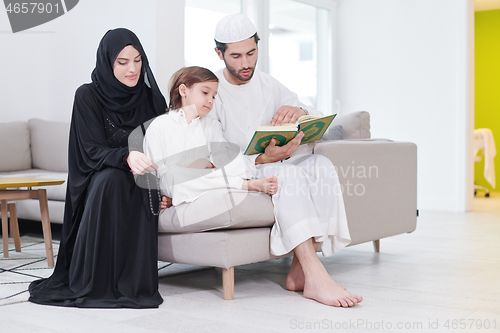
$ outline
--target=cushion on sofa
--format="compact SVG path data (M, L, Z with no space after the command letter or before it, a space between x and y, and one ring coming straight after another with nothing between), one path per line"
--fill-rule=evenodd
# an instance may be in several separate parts
M332 126L334 125L330 125L323 135L319 142L323 141L338 140L342 140L343 138L343 130L342 126L338 125Z
M69 131L69 124L60 122L49 121L38 119L29 119L29 126L31 138L31 149L33 161L33 168L37 168L46 170L64 172L68 172L68 153Z
M367 139L371 137L370 128L370 114L365 111L356 111L358 112L347 113L349 114L338 115L332 122L330 127L341 126L342 128L343 139ZM330 128L326 131L329 132Z
M32 165L30 147L30 135L27 122L17 121L16 122L0 123L0 172L12 171L30 169Z

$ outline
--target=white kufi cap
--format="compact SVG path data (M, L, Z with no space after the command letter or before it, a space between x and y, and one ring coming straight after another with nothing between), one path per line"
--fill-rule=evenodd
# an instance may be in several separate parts
M216 27L215 36L215 40L221 43L233 43L241 41L251 37L257 32L255 26L248 17L240 13L224 16L218 23Z

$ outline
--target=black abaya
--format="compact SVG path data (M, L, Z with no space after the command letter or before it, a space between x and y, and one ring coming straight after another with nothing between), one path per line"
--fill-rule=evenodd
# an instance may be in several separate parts
M82 85L76 94L70 134L68 190L66 200L63 233L55 270L50 278L33 282L30 286L30 301L41 304L86 307L130 307L135 308L156 307L163 302L158 292L157 253L157 220L150 210L147 190L141 188L135 184L134 178L125 160L129 152L127 135L119 142L113 141L111 130L117 127L103 126L108 121L105 110L95 98L87 85ZM110 142L116 148L109 148ZM146 114L143 121L149 120Z
M135 105L126 104L125 108L112 110L105 104L98 88L106 84L93 77L94 83L82 85L76 92L70 131L68 177L63 230L56 266L51 277L32 282L29 288L31 302L48 305L71 306L94 308L149 308L158 307L163 301L158 291L157 254L157 217L151 213L147 189L137 186L126 160L129 153L128 135L135 127L164 112L166 105L150 72L146 57L138 40L115 48L120 50L127 45L132 45L142 54L143 62L141 80L148 70L149 85L136 90L133 94L144 94ZM153 207L156 212L159 205L156 192L152 191ZM95 70L99 69L99 55L103 42L98 49L98 64ZM131 32L118 29L110 32L127 33ZM115 57L119 53L113 54L100 56ZM136 142L136 146L142 147L142 142Z

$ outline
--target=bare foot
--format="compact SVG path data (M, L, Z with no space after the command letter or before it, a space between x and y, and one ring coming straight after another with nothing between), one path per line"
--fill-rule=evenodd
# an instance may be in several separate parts
M296 256L294 256L286 281L286 288L291 291L304 291L305 278L302 266ZM313 239L312 243L315 251L317 251L318 245L320 244Z
M291 291L301 291L304 289L305 279L304 273L301 265L296 256L294 256L293 259L288 275L286 279L286 288Z
M278 189L278 182L276 176L268 176L270 177L265 177L257 179L247 180L243 182L242 188L243 190L254 191L262 192L270 194L276 194Z
M338 307L351 307L363 300L363 297L355 295L349 292L343 287L335 282L329 275L324 268L316 271L311 277L305 279L304 292L303 291L304 297L315 300L326 305Z
M363 300L363 297L352 294L333 280L317 256L316 252L318 243L316 243L312 237L297 246L294 250L298 263L292 262L292 266L289 274L290 280L287 276L287 285L296 289L300 287L300 283L301 279L298 270L300 264L304 277L303 293L304 297L315 300L326 305L338 307L351 307Z

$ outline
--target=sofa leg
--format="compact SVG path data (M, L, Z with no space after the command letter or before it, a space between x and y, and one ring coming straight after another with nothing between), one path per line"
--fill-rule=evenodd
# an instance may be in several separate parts
M374 240L373 243L375 252L379 253L380 251L380 240Z
M224 268L222 269L223 287L223 296L224 300L233 300L234 298L234 267L227 268L229 269Z

